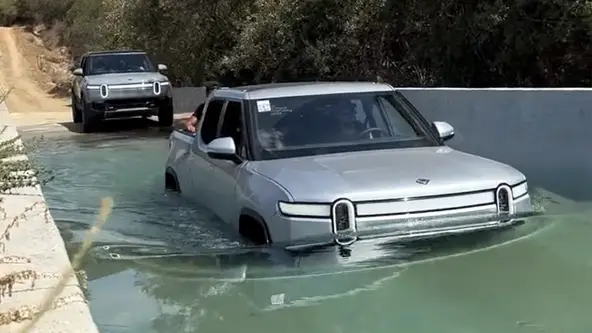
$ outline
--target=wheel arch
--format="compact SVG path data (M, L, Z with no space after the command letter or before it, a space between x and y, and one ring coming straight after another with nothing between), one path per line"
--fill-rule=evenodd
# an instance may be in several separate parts
M247 221L252 221L257 224L261 229L263 233L263 237L265 238L265 244L272 244L272 238L267 224L264 218L258 213L254 210L246 207L241 210L239 217L239 232L242 235L241 225Z
M180 184L176 173L173 168L169 167L168 166L165 170L165 188L179 192L181 192Z

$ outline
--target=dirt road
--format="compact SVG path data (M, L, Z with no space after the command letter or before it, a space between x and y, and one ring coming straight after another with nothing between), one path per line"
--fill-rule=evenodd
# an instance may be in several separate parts
M31 64L21 52L17 44L17 32L12 28L0 27L0 85L2 89L2 96L8 92L8 96L6 102L12 117L18 126L65 122L70 121L70 115L69 100L61 98L52 97L43 90L35 79L38 74L34 72L38 70L35 63Z

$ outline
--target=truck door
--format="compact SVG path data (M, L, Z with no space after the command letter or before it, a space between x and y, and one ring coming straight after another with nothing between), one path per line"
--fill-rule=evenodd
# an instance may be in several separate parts
M206 150L207 145L216 138L220 124L221 116L226 105L225 100L214 97L208 101L204 108L204 112L188 158L190 177L192 183L191 198L204 206L216 214L214 209L217 189L213 177L215 166L207 155Z
M238 227L239 206L236 201L236 191L238 175L240 169L244 162L238 164L233 161L217 159L210 159L210 163L215 166L210 180L214 183L212 194L215 197L212 203L213 210L221 219L228 223ZM243 133L243 127L242 105L241 101L235 100L228 100L221 116L221 121L216 138L229 137L233 139L238 154L244 161L246 157Z

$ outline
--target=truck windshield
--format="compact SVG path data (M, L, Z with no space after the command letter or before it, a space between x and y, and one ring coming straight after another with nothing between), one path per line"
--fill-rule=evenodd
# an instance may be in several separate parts
M148 72L154 72L156 71L155 67L150 59L146 54L138 53L129 53L127 54L111 54L93 55L88 58L87 69L87 75L96 75L114 73Z
M251 101L251 106L255 131L253 131L253 149L257 159L271 159L365 150L436 146L440 144L427 123L403 96L397 93L376 92L378 93L355 93L290 97Z

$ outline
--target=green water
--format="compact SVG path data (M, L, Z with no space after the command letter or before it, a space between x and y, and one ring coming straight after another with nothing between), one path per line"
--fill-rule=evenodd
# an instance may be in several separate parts
M547 213L507 231L410 245L385 245L356 249L348 261L328 251L295 258L259 251L241 252L239 242L208 213L163 190L163 169L168 145L163 134L147 134L74 136L46 141L36 155L37 160L54 172L55 179L44 187L46 198L69 249L75 250L96 213L102 196L113 195L116 203L112 218L100 236L85 267L89 278L90 308L101 332L165 333L188 332L241 332L388 333L462 333L466 332L493 333L531 332L588 333L592 330L592 255L592 231L591 206L577 198L563 198L553 194L553 188L542 189L533 184L537 206ZM573 193L585 193L584 184ZM212 249L226 249L216 255Z

